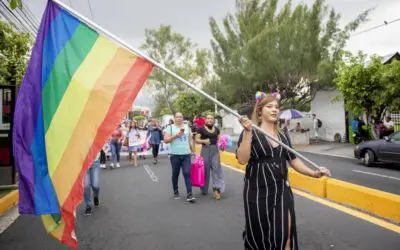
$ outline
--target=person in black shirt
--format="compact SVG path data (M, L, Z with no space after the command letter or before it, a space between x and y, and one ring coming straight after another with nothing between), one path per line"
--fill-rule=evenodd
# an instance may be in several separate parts
M215 120L212 114L208 114L206 117L206 124L202 127L197 130L196 141L198 144L202 144L201 155L204 159L205 175L205 184L202 190L202 195L207 195L209 187L210 173L211 171L212 176L213 198L217 200L221 200L221 194L224 189L224 184L223 173L220 162L220 158L219 149L217 145L218 140L220 135L220 131L214 124Z

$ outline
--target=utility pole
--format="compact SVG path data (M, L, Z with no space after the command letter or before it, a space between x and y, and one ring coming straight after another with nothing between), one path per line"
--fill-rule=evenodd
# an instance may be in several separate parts
M215 106L215 113L218 114L218 107L216 103ZM217 99L217 92L214 92L214 98Z

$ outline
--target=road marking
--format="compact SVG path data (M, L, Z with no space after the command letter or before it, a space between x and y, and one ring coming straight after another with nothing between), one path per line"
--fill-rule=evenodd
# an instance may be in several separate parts
M340 155L325 153L318 152L314 152L299 150L295 150L302 153L306 153L313 154L322 155L336 157L348 159L358 160L357 159L353 157Z
M158 182L159 179L151 169L148 165L144 165L144 168L152 181L154 182Z
M18 208L19 207L15 206L5 213L0 219L0 234L2 234L19 216Z
M400 182L400 178L398 178L390 176L380 174L368 172L357 170L353 170L351 171L356 172L370 175L377 176L390 179L399 180Z
M369 222L400 234L400 226L393 224L381 219L379 219L368 214L349 208L319 197L314 196L302 191L297 190L292 188L293 193L326 206L330 207L345 213L358 218ZM237 172L244 173L244 170L241 170L225 164L220 164L223 166Z

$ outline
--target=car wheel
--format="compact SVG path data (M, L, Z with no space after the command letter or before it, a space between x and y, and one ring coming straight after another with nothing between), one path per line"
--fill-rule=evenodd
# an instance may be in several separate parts
M371 150L367 149L364 155L364 162L365 166L370 166L375 162L375 158L374 154Z

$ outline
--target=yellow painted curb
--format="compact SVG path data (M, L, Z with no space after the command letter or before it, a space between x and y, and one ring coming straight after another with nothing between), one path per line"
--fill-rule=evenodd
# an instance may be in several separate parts
M17 190L13 190L15 191L12 191L8 194L1 198L0 199L0 213L3 213L12 207L16 204L17 204L19 198L19 194Z
M302 175L290 168L289 171L289 182L292 187L296 189L305 191L319 197L326 198L335 202L348 205L397 222L400 222L400 196L377 190L326 177L318 179ZM238 169L245 170L245 165L239 164L234 154L229 152L221 152L220 155L222 163L226 164ZM200 154L201 146L196 146L196 152Z
M400 222L400 196L393 194L373 189L358 185L334 179L328 179L326 182L326 198L339 203L346 204L383 217Z
M288 176L289 182L292 187L315 195L319 197L326 197L326 184L327 178L325 177L318 179L303 175L297 172L291 168L289 168L289 171Z

